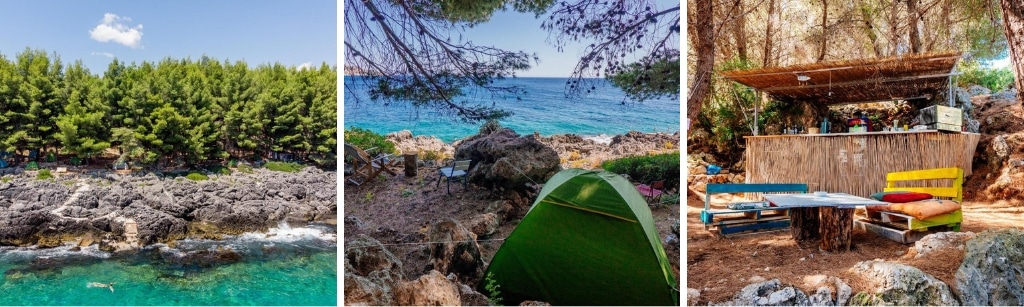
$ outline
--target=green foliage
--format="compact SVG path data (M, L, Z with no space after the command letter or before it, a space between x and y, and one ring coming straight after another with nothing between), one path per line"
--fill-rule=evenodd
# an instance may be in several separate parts
M483 124L479 130L479 134L484 135L490 134L494 132L496 132L502 129L502 127L499 122L495 119L489 119Z
M14 178L7 176L3 176L5 177L0 178L0 182L5 183L11 182L10 181Z
M144 164L178 162L195 165L203 161L228 157L227 147L233 149L232 154L249 155L273 150L302 155L319 154L323 157L336 157L337 69L325 64L318 69L288 68L279 63L260 65L254 69L240 61L222 63L205 56L197 60L165 58L157 62L146 61L127 65L114 58L101 77L90 73L80 60L65 66L56 54L51 55L39 50L26 49L11 60L0 54L0 149L6 151L59 148L64 153L80 157L96 155L113 146L122 153L118 160L140 162Z
M53 178L53 176L50 171L49 169L43 169L38 171L36 178L38 180L45 180Z
M666 187L674 187L680 185L680 152L645 156L634 156L611 160L606 161L602 164L602 168L608 171L620 174L626 174L635 181L643 183L648 183L660 180L665 180Z
M402 190L402 196L403 198L407 198L413 195L414 193L415 192L411 189L407 189L409 188Z
M241 164L236 168L243 173L248 174L253 174L254 172L253 168L250 165L246 164Z
M373 192L371 191L369 191L364 194L364 200L367 201L367 202L372 200L374 196Z
M281 172L287 172L291 173L300 171L303 167L306 167L301 164L294 162L286 162L270 161L263 166L269 170Z
M955 79L958 87L967 88L971 85L977 85L985 87L994 92L1004 90L1014 83L1014 75L1010 68L1006 67L994 69L985 67L977 61L961 61L958 68L957 68L962 74Z
M206 167L206 170L210 172L211 173L225 175L229 175L231 174L231 170L227 167L222 165L210 165Z
M204 174L196 172L191 172L186 176L184 176L188 179L194 181L200 181L206 180L210 179Z
M488 297L488 301L490 306L502 306L501 297L500 285L497 284L493 277L493 273L488 273L485 277L485 290L489 293Z
M392 154L398 154L397 150L392 142L387 140L383 135L365 129L354 127L354 126L344 131L344 142L360 148L371 154L383 153Z
M652 63L639 62L628 65L624 71L606 77L613 85L623 90L630 99L641 101L665 97L672 98L678 98L680 90L680 66L679 57L672 60L661 58Z

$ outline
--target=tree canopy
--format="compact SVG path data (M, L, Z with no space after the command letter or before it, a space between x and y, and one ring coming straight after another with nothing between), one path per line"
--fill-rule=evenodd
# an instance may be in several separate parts
M220 62L205 56L197 60L164 58L158 62L124 63L114 58L102 76L92 74L79 60L63 66L58 57L38 50L26 49L11 61L0 54L0 146L3 151L30 150L51 150L83 158L98 154L109 148L119 149L123 158L149 164L172 161L199 163L213 159L264 157L270 150L293 153L299 156L318 155L332 159L336 156L337 68L323 64L318 68L299 69L275 63L250 68L244 61Z
M519 97L524 89L495 82L527 69L539 59L526 51L510 51L488 46L479 46L461 36L462 30L489 20L494 13L510 9L547 17L541 27L551 33L550 42L560 49L570 42L593 42L586 48L567 85L567 95L586 94L591 88L589 78L600 78L623 74L616 83L634 98L647 98L663 95L678 95L678 91L665 90L672 82L678 88L678 74L666 69L652 70L656 63L679 62L678 36L680 25L680 7L658 9L654 1L596 0L556 1L552 0L495 0L473 1L466 0L368 1L345 0L345 72L368 84L370 100L386 102L406 101L417 107L425 106L460 119L474 121L504 117L510 114L492 105L470 105L459 99L473 89L482 89L491 93ZM353 92L355 100L348 103L359 103L359 94Z

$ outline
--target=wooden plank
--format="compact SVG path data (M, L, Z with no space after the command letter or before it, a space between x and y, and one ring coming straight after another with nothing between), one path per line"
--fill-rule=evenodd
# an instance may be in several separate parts
M772 217L763 217L759 219L748 219L742 218L722 219L709 224L715 226L726 225L731 225L749 223L754 223L764 221L787 220L790 218L787 216L774 216Z
M795 241L802 241L815 240L820 239L819 228L819 211L818 207L810 207L808 208L796 208L792 209L790 214L791 226L791 234Z
M781 220L779 221L771 221L745 224L733 226L726 226L720 227L719 232L720 234L725 235L732 234L740 232L749 231L762 231L781 228L789 227L791 221L785 220Z
M737 193L766 193L789 192L798 192L805 193L808 191L807 184L797 183L773 183L769 184L766 183L762 184L707 184L706 189L706 194Z
M845 252L849 251L852 237L853 215L855 209L851 208L820 207L820 230L821 240L820 249L827 252Z

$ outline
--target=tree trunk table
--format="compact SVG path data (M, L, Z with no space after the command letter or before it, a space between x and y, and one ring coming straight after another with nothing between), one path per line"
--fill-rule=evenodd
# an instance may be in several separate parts
M417 160L418 154L417 152L403 152L404 160L404 172L407 177L417 177L418 164Z
M886 203L843 193L827 193L822 196L811 194L766 194L762 196L780 209L790 209L791 231L794 240L800 241L820 239L820 250L828 252L845 252L850 250L852 236L854 211L856 206L877 205L889 205Z

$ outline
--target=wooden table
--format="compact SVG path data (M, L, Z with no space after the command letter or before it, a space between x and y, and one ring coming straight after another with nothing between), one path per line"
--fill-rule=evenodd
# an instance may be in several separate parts
M842 252L849 251L852 235L854 210L856 206L875 205L889 205L887 203L843 193L827 193L823 196L817 196L812 193L806 194L764 194L764 198L781 209L790 209L791 230L793 238L798 241L821 239L820 249L829 252Z

